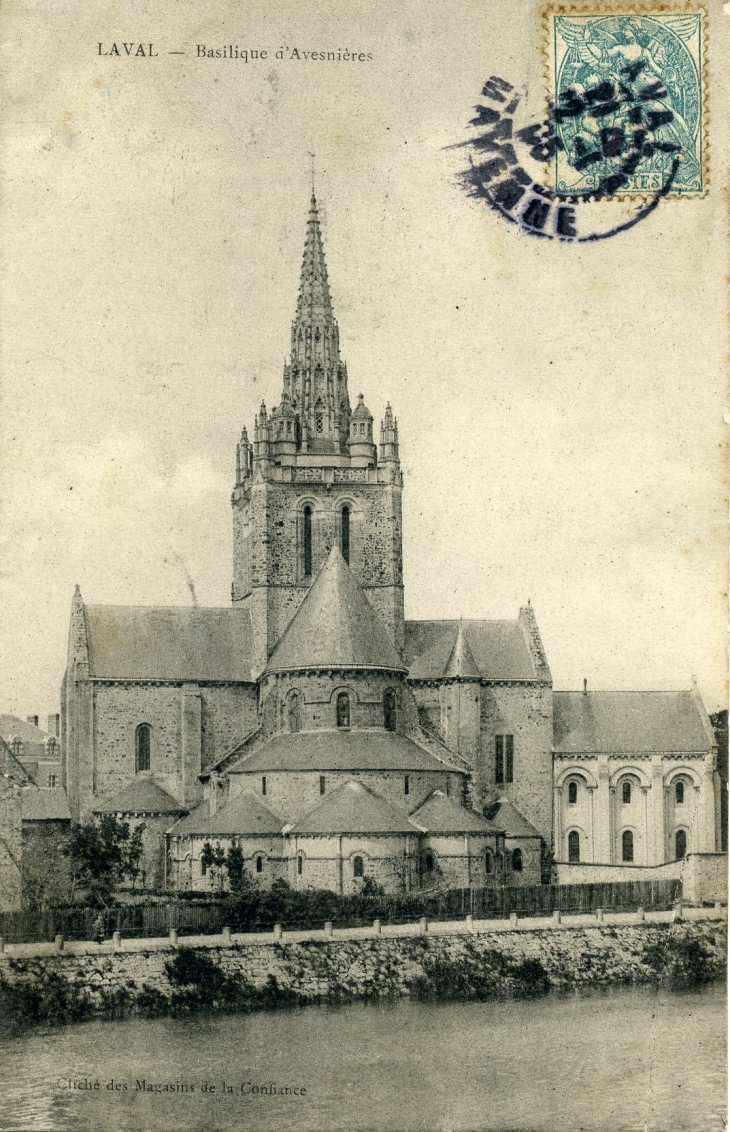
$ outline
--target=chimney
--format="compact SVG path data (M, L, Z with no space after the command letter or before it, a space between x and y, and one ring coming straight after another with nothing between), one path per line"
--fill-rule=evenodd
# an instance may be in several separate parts
M30 724L37 727L39 722L39 715L30 715L26 717L26 721Z
M52 735L59 737L60 735L60 714L58 713L48 714L47 721L47 731Z
M586 678L584 678L583 683L583 692L584 696L587 695L587 683L588 683Z

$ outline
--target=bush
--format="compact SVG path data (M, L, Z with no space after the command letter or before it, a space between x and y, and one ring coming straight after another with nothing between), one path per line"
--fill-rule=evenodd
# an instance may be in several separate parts
M5 1021L41 1022L49 1024L60 1024L83 1020L90 1012L90 1004L87 996L75 990L66 978L52 971L41 982L33 983L22 981L12 984L0 979L0 1017Z
M655 974L657 978L671 987L682 988L691 988L703 985L718 977L724 969L700 941L689 936L667 932L663 939L647 947L644 957L645 961Z

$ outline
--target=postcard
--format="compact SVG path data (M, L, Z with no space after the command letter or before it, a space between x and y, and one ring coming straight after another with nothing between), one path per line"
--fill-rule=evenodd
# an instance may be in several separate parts
M728 14L719 0L577 0L570 2L325 3L17 3L2 9L2 661L0 677L0 1029L4 1130L455 1132L719 1129L726 1126L727 754L727 340Z

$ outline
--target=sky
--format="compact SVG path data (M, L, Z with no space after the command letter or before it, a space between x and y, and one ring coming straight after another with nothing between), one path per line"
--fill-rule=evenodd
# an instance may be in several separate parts
M485 80L494 73L512 82L535 119L544 105L540 25L529 5L451 0L437 6L328 3L172 4L163 12L142 3L67 5L18 4L6 11L3 41L2 403L0 711L23 716L57 711L74 585L89 604L228 605L231 580L231 493L237 437L260 403L277 404L295 307L313 160L331 288L353 403L360 391L378 422L388 400L398 417L404 478L404 564L407 618L511 618L531 599L557 688L683 688L695 673L710 711L726 700L726 306L724 282L723 146L713 146L711 189L701 201L665 201L647 221L610 241L580 246L530 239L466 194L459 180L466 127ZM373 54L367 61L276 60L277 48ZM198 59L196 44L268 51L267 60ZM98 53L119 41L154 43L157 58L120 58ZM722 137L724 102L715 97L711 129Z

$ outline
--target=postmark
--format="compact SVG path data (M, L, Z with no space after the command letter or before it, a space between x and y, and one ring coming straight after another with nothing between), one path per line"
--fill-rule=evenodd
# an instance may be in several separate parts
M621 9L564 7L544 11L545 51L549 106L553 108L557 142L551 155L547 187L557 194L581 197L621 195L644 197L665 190L671 172L670 196L703 196L707 186L705 71L706 12L702 7L652 10L638 6Z

